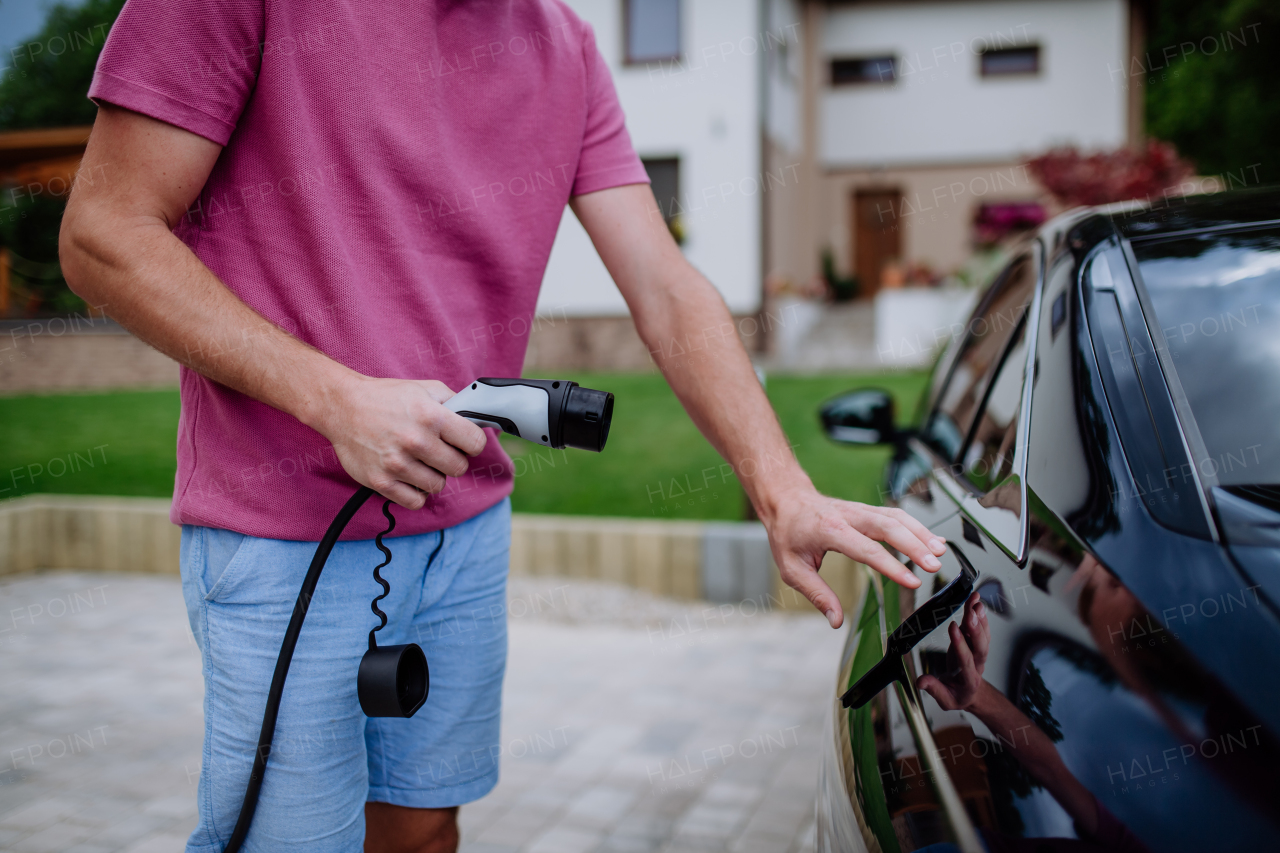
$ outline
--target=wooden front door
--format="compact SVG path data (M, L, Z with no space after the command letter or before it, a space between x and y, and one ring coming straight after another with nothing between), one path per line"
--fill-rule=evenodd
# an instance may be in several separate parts
M859 280L859 297L872 297L880 287L882 272L887 262L901 260L901 236L898 217L902 203L901 191L895 190L859 190L854 193L853 242L856 274Z

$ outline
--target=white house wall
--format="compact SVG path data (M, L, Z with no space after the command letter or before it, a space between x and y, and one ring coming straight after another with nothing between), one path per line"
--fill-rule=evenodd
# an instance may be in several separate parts
M1065 142L1088 148L1121 146L1126 140L1127 93L1124 87L1128 23L1125 0L994 0L990 2L873 3L831 7L826 17L822 45L824 68L832 57L897 56L898 81L891 85L852 85L824 88L821 105L820 153L827 168L1010 161ZM984 46L1007 47L1030 43L1040 44L1041 73L1029 77L983 78L978 74L978 53Z
M788 37L784 43L767 52L765 58L768 70L765 76L766 130L771 142L783 151L798 155L803 145L803 118L801 106L803 67L803 49L799 42L800 30L793 25L801 20L801 10L796 0L765 0L765 30L779 33L785 31Z
M761 184L759 62L763 50L777 50L781 37L795 43L799 25L765 36L761 31L759 6L748 0L684 0L682 6L683 63L623 66L622 0L567 0L574 11L593 26L600 51L611 69L633 143L641 157L679 157L686 257L716 285L735 314L758 311L761 297L760 248ZM605 316L626 314L626 307L575 216L566 210L548 265L538 305L539 313L561 316Z

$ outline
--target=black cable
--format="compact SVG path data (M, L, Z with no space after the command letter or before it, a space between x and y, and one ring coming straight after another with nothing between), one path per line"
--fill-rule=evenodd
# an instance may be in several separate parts
M339 537L352 518L374 492L366 487L360 487L341 509L320 541L300 590L290 623L286 631L269 692L255 758L245 796L237 822L224 853L237 853L246 838L255 813L268 757L270 753L284 685L299 635L322 570ZM386 501L381 509L389 523L387 528L375 536L375 545L387 558L374 569L374 577L385 591L371 601L371 610L381 618L381 624L370 632L370 649L376 648L374 633L387 625L387 617L376 604L390 593L390 584L381 577L379 570L391 563L391 551L382 543L382 537L394 531L396 522L390 511L390 501ZM430 568L443 546L444 533L441 529L439 541L428 558L426 570Z
M371 610L381 619L381 624L370 631L369 640L369 650L376 649L375 633L385 627L388 621L385 613L376 604L390 593L390 585L380 574L380 569L385 568L392 561L392 555L389 549L382 544L382 537L389 534L394 530L396 522L390 511L391 500L384 503L382 510L389 523L387 528L375 536L375 546L387 557L383 563L375 567L373 571L375 580L383 587L384 592L373 599L371 603ZM442 528L437 544L429 556L424 573L428 573L443 545L444 533Z
M392 555L390 551L382 542L382 537L390 533L395 529L396 522L390 511L391 500L386 500L383 505L382 512L388 523L388 527L375 536L375 545L385 556L384 562L374 568L373 572L374 578L383 588L383 593L375 597L371 603L371 609L381 620L379 625L371 630L369 634L369 649L373 650L377 648L375 633L387 625L387 615L377 606L378 602L390 594L390 585L380 574L380 569L386 567L392 561Z
M283 689L298 638L321 572L337 540L354 515L374 492L369 488L360 486L338 513L319 543L299 593L291 619L283 640L269 692L257 749L245 796L237 822L224 853L237 853L247 836L256 808L268 757L270 752ZM390 557L389 552L379 543L380 548Z

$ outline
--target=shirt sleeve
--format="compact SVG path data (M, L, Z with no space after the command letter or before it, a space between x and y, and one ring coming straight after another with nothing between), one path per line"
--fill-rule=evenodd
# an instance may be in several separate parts
M220 0L216 4L201 0L128 0L112 28L97 64L88 96L96 103L108 103L141 113L226 145L253 90L260 64L260 46L263 40L263 0Z
M649 178L632 145L625 123L625 117L619 102L608 67L598 50L591 27L587 24L584 28L584 60L586 64L588 108L582 148L571 194L576 196L626 184L649 183Z

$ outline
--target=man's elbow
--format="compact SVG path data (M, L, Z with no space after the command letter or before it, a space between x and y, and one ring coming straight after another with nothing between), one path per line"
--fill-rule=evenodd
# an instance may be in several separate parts
M92 259L95 253L92 246L101 238L95 232L95 221L73 195L64 213L59 230L58 253L62 274L70 290L91 305L100 304L101 299L92 270L94 266Z

